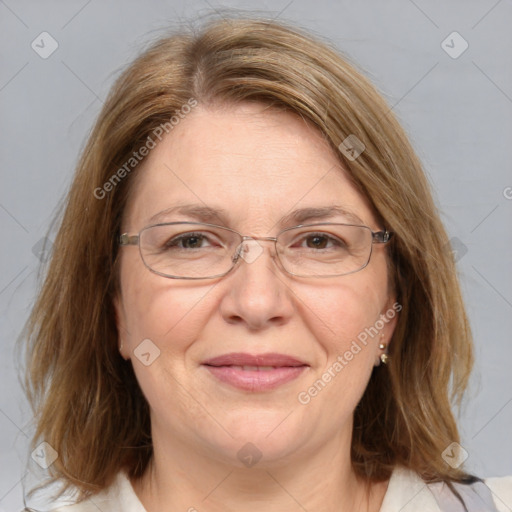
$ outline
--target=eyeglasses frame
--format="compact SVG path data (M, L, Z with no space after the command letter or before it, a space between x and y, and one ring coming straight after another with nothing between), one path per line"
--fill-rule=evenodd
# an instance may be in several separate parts
M281 231L274 237L260 237L247 235L243 235L237 231L227 227L209 223L188 221L176 221L172 222L159 223L146 226L141 229L138 234L132 235L125 233L119 235L118 241L120 246L124 246L135 245L139 247L139 253L146 268L153 273L169 279L179 279L192 280L213 279L223 277L230 273L235 267L240 258L243 242L248 240L263 241L270 241L274 242L274 249L279 262L286 273L297 277L308 278L312 277L323 278L338 277L355 273L361 271L369 264L373 250L373 243L384 244L389 242L394 234L386 229L378 231L373 231L369 226L356 224L323 222L310 224L303 224L286 228ZM212 276L204 277L188 277L172 276L155 270L148 266L142 255L142 250L140 246L140 238L143 231L154 227L179 224L201 225L214 228L218 228L229 231L239 236L241 240L232 258L232 265L230 269L224 273ZM277 244L278 239L284 232L298 228L320 226L326 225L339 225L357 227L368 229L373 237L367 262L360 268L356 270L341 274L314 276L308 276L294 273L287 270L280 259Z

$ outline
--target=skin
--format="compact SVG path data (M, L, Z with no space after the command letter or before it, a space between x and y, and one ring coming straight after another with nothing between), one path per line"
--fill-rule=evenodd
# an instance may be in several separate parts
M354 411L381 353L379 342L389 343L396 320L386 323L379 336L375 336L306 406L299 403L296 396L310 387L365 328L371 326L396 302L388 289L386 247L376 244L368 267L356 273L334 278L299 278L283 272L275 260L273 243L262 242L263 252L253 263L242 262L224 278L194 281L167 279L151 273L144 265L136 247L121 248L120 294L115 301L122 356L131 360L139 383L150 406L155 457L143 477L131 484L148 512L164 510L233 511L327 511L378 511L388 483L373 484L369 490L357 478L350 465L350 445ZM258 103L206 109L199 105L151 152L138 173L123 221L123 232L137 234L153 215L179 203L192 203L228 210L227 226L246 235L276 236L280 218L297 208L340 205L357 215L375 231L382 229L367 201L349 181L335 154L316 130L292 114L272 111ZM311 366L296 379L272 391L256 393L238 390L218 381L200 363L206 359L230 352L281 352L307 362ZM160 356L149 366L142 365L132 352L147 337L160 349ZM263 457L250 469L239 460L237 453L248 441L258 448ZM196 219L176 214L167 221Z

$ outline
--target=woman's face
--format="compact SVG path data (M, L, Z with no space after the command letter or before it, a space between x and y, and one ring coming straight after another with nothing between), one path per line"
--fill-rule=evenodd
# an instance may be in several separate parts
M252 261L241 259L233 271L221 278L192 281L170 279L154 274L145 267L136 247L121 247L120 293L115 302L123 358L131 359L138 382L150 405L154 444L173 445L231 464L246 464L245 455L262 457L260 464L294 460L331 443L350 443L353 412L365 389L380 354L379 343L389 341L394 327L394 298L389 295L385 247L376 243L368 267L349 275L326 278L299 278L283 272L275 259L273 242L260 242L263 252ZM280 226L282 219L299 209L337 206L349 213L313 219L303 223L328 222L354 223L355 216L374 231L381 230L367 202L347 178L334 152L315 130L291 114L266 110L259 103L209 111L199 106L176 126L151 152L139 170L123 222L122 231L134 234L154 222L153 216L177 205L194 205L222 211L223 224L245 235L274 236L283 228L299 224L292 221ZM201 220L184 213L162 213L157 222L190 221ZM219 217L202 220L220 225ZM225 355L211 367L206 362ZM275 369L247 368L276 365ZM269 359L250 359L271 354Z

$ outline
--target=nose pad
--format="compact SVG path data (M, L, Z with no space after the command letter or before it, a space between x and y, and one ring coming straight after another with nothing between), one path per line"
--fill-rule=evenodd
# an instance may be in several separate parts
M240 257L248 263L253 263L263 252L263 248L256 240L252 239L247 239L242 242L238 247L233 258L233 263L236 263Z

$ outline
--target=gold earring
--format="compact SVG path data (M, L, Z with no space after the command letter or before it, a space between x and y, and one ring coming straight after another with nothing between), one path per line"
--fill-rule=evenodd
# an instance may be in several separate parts
M387 364L389 357L386 353L382 353L380 356L380 359L383 364ZM385 350L387 346L387 344L381 342L379 345L379 349L381 350ZM383 338L384 336L382 333L381 337Z

